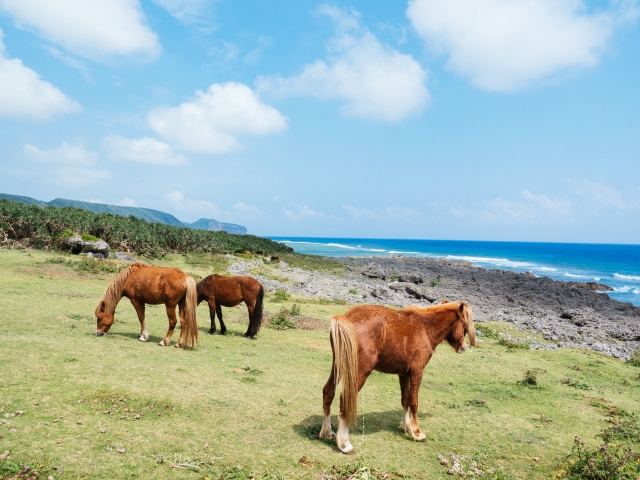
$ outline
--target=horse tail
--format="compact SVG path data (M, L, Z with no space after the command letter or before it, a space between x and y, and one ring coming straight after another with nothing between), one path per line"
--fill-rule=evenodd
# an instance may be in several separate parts
M463 303L463 308L464 314L466 318L467 328L467 332L469 340L471 346L476 346L475 337L475 333L473 323L473 316L471 307L465 303Z
M258 294L255 301L253 313L252 318L250 318L250 326L249 324L250 334L252 337L256 335L260 329L262 323L263 311L263 302L264 292L263 287L260 283Z
M344 419L348 425L355 424L357 419L357 401L358 389L357 385L358 365L358 350L356 334L352 324L346 317L335 315L331 319L331 338L334 354L334 366L333 364L336 385L342 380L342 392L341 396L343 409L342 414Z
M187 276L186 281L185 308L185 321L182 332L183 338L184 346L188 348L194 348L198 343L198 328L196 316L197 296L197 291L195 282L193 278Z

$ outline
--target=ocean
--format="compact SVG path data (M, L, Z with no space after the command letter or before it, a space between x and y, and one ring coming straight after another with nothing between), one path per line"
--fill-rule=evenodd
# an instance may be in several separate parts
M563 281L596 282L611 286L615 290L606 293L612 298L622 302L629 302L640 306L640 245L512 242L383 239L269 237L291 247L297 252L301 253L335 257L350 256L380 256L397 255L421 257L442 257L470 262L480 267L524 272L529 271L538 276L543 276Z

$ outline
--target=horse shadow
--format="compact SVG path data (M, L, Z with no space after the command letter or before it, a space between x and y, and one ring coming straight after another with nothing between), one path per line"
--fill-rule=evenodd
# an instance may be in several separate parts
M113 335L118 335L124 337L133 338L131 339L139 340L140 334L141 333L131 332L117 332L119 333ZM147 343L158 343L164 338L163 336L159 336L153 335L150 334L146 342Z
M356 425L350 427L350 435L368 435L382 431L386 431L411 440L411 437L404 432L402 425L402 421L404 413L402 409L396 409L380 412L369 412L362 415L358 415L358 420ZM292 426L293 431L302 438L307 439L319 439L318 435L321 429L323 418L321 415L311 415L304 419L299 423ZM332 429L337 432L338 417L335 413L332 417ZM334 440L324 440L325 443L332 445L335 450L338 450ZM363 419L364 421L364 431L363 428Z

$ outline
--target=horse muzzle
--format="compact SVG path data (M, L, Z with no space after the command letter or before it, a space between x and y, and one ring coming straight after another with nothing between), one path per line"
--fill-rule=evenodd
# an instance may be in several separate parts
M98 336L107 336L107 332L106 332L96 329L95 335Z
M467 347L464 346L460 347L457 351L457 353L462 354L465 352L466 348Z

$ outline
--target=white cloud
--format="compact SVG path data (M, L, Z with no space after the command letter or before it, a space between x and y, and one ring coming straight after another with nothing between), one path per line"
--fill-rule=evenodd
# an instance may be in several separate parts
M429 98L429 93L425 85L427 74L413 57L384 45L366 28L361 25L358 13L352 10L348 12L334 7L322 6L317 12L331 17L336 26L336 36L329 42L327 60L318 60L306 66L300 75L287 78L280 76L260 77L255 81L259 91L266 91L278 96L311 96L326 100L340 100L345 102L341 109L343 115L393 122L421 112Z
M165 196L165 199L170 208L178 212L187 212L190 216L208 217L208 218L220 216L222 214L227 214L229 213L221 209L215 204L211 202L202 200L193 200L185 197L180 191L175 190Z
M214 0L152 0L152 1L166 10L173 16L181 22L185 24L202 23L202 16L207 6L212 4Z
M410 0L407 14L417 32L431 49L445 53L448 57L446 66L453 71L468 78L473 85L491 91L511 91L566 68L582 68L595 66L617 23L631 19L637 15L633 1L619 2L623 5L616 10L590 14L586 12L582 0Z
M388 207L383 210L377 212L367 209L354 207L349 205L342 205L342 208L349 213L354 221L365 219L369 221L374 220L380 222L387 222L402 223L411 222L423 216L423 212L406 207Z
M3 33L0 28L0 117L21 118L40 120L45 120L56 114L82 112L81 106L75 101L68 98L57 88L50 83L44 80L34 71L24 65L20 59L9 59L5 57L5 47L2 41Z
M124 197L118 204L118 205L125 206L132 206L130 207L136 206L136 202L128 197Z
M222 84L212 84L206 92L196 91L196 99L181 104L177 107L165 107L152 110L147 117L147 121L151 128L167 140L176 143L180 149L196 152L218 154L226 153L238 147L240 143L237 137L241 135L263 136L283 131L286 127L286 118L274 108L262 102L248 86L233 82Z
M261 216L266 214L263 212L256 206L247 205L242 202L237 203L232 206L236 212L253 216Z
M63 142L60 146L49 149L43 149L30 144L24 144L23 149L28 159L38 163L33 170L35 174L43 176L50 183L73 187L86 187L108 179L112 176L110 171L98 168L99 154L86 150L82 145L73 145Z
M0 8L12 17L18 26L31 31L79 56L104 61L114 55L142 55L148 58L156 58L161 50L157 35L148 28L139 0L46 0L0 0Z
M615 189L601 183L584 180L573 186L574 190L588 204L590 209L599 208L616 208L622 210L629 208L629 205L625 201L622 194Z
M296 221L308 218L326 217L325 213L313 211L308 205L297 205L296 203L297 213L283 207L282 212L290 219Z
M138 139L128 139L115 135L111 135L104 139L103 144L110 157L117 160L126 160L135 162L162 165L180 165L189 162L184 156L173 152L171 146L166 143L150 137L145 137Z
M29 158L42 162L52 164L62 164L78 166L92 166L98 164L99 156L97 153L88 151L82 145L71 145L64 141L60 146L45 150L30 144L24 144L23 149Z

